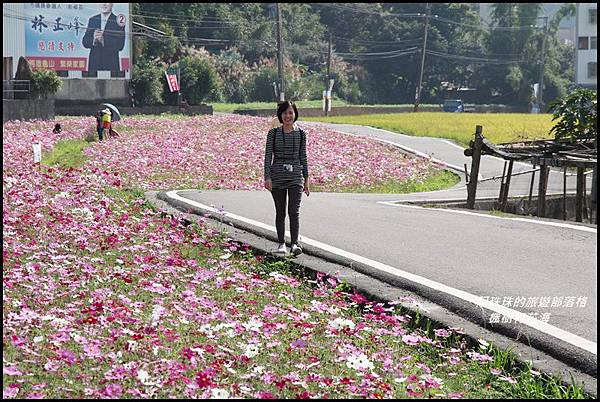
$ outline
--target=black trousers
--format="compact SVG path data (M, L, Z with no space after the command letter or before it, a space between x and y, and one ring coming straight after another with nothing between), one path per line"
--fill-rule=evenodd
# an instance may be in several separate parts
M291 239L292 244L297 243L299 234L299 214L300 204L303 188L302 186L291 186L293 187L278 189L272 189L271 193L273 198L276 210L276 225L278 240L280 244L284 243L285 233L286 202L289 196L289 202L287 210L289 216Z

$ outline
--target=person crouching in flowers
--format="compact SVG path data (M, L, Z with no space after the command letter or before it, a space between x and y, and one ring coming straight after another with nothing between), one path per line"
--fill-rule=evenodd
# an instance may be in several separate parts
M289 100L278 104L277 113L278 121L283 124L268 131L265 149L264 174L264 187L271 192L274 201L276 212L276 226L279 246L277 252L282 253L287 253L284 237L285 231L286 204L289 198L287 211L289 216L291 237L291 252L296 256L303 252L298 244L299 230L299 211L302 192L309 196L310 192L306 146L306 132L298 127L293 123L298 119L298 111L296 105Z

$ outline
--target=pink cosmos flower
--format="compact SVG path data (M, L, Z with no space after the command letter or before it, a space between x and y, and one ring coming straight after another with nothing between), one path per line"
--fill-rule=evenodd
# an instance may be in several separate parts
M449 337L451 334L447 330L442 328L443 329L438 329L434 330L435 335L439 337Z
M419 344L421 339L420 337L412 334L410 335L403 335L402 337L402 341L408 345L414 346Z
M197 373L196 377L196 381L197 385L201 388L211 388L216 386L216 383L212 382L212 378L215 372L213 369L209 368Z
M14 376L18 376L22 375L22 372L19 370L17 366L3 366L3 374L5 375Z
M106 387L104 391L107 396L111 398L120 398L122 394L122 387L118 384L111 384Z
M19 392L20 388L17 384L10 384L4 389L3 390L3 399L11 398L15 398Z
M517 382L514 378L510 377L500 376L498 379L501 381L505 381L510 383L512 384L516 384Z
M261 392L263 391L256 393L256 398L261 399L279 399L271 393L269 392Z

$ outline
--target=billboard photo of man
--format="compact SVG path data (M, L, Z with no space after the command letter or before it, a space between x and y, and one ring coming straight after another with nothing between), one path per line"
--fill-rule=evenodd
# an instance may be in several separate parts
M88 65L88 71L93 72L100 70L103 71L120 71L119 56L119 52L125 47L125 16L121 14L118 16L112 12L113 7L113 3L101 3L100 8L100 13L89 18L88 26L82 41L83 47L90 49Z

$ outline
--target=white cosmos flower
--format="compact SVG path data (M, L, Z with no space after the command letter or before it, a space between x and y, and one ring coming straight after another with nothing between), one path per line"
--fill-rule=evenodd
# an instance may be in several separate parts
M137 378L139 379L142 384L147 385L152 385L154 384L150 381L150 377L148 372L144 370L138 370Z
M346 327L351 328L349 329L354 329L356 326L352 320L340 318L339 317L329 323L329 325L335 329L342 329Z
M374 367L373 363L368 359L366 355L361 354L359 355L352 355L348 358L346 363L348 367L357 370L364 370L368 369L372 370Z
M220 389L216 389L216 388L211 390L211 399L228 399L230 395L230 393L226 390Z
M261 327L263 326L263 323L260 321L256 320L253 318L247 323L242 324L245 328L248 331L259 332Z
M245 355L249 358L252 358L258 355L259 353L259 349L258 345L248 344L247 346L246 344L244 355Z
M166 310L163 306L159 305L155 305L152 312L151 321L152 326L157 326L161 316L166 312Z

